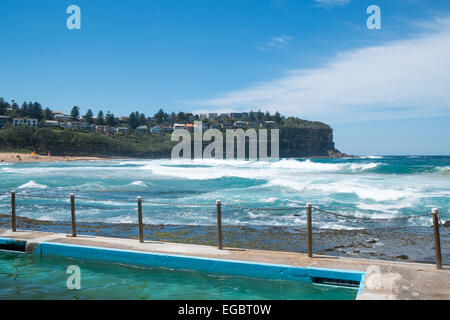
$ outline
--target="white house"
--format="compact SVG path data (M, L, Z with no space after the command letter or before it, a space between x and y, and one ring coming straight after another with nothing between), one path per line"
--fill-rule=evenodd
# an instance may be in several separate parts
M174 130L181 129L185 129L186 127L186 125L185 124L181 124L175 123L173 127Z
M47 127L59 127L60 125L58 121L52 120L47 120L44 122L44 126Z
M38 125L38 119L26 118L13 118L13 126L20 126L24 125L33 127L37 127Z
M138 127L134 130L140 133L144 134L148 133L149 129L148 131L148 126L146 125L142 125Z

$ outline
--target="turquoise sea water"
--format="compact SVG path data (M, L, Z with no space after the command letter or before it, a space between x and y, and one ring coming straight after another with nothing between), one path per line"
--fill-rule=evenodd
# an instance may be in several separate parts
M303 206L309 202L319 207L344 214L373 218L384 218L415 215L431 211L433 207L439 208L442 220L450 220L450 157L411 156L405 157L392 157L370 156L357 158L337 159L285 159L270 162L201 160L193 161L147 160L119 160L52 163L30 163L0 164L0 213L9 213L9 190L17 190L17 214L36 219L63 221L69 220L68 199L71 192L77 195L77 220L88 222L137 223L136 204L133 200L139 195L145 200L163 202L211 204L205 207L182 207L144 203L144 222L152 224L199 225L215 225L215 201L246 207L288 207ZM223 225L305 226L304 210L274 211L264 211L223 207ZM314 227L328 229L363 229L384 224L338 218L317 213L314 217ZM385 222L390 225L411 226L430 226L430 217L415 219ZM22 195L34 195L42 198L26 198Z
M184 271L159 268L141 268L108 263L98 263L52 257L45 257L0 251L0 299L155 299L166 299L170 300L187 299L191 300L220 299L242 300L247 299L271 299L281 300L292 299L296 300L307 299L346 299L351 300L355 299L357 293L356 289L316 285L294 281L271 280L242 277L209 275L193 271ZM66 281L70 274L66 274L67 266L78 265L81 271L81 290L67 290Z

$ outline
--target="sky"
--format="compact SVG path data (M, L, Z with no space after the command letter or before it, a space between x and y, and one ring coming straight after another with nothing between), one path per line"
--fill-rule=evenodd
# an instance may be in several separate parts
M201 112L262 110L279 111L284 115L325 122L333 127L337 149L350 154L450 154L450 2L446 0L371 0L88 0L1 0L0 8L0 96L9 101L38 101L45 107L67 112L76 104L83 114L87 109L109 111L120 117L136 111L151 115L161 108L167 112L178 111ZM66 11L70 5L78 5L81 11L81 29L68 30L66 23L70 15ZM369 29L366 24L369 5L378 5L381 13L381 29Z

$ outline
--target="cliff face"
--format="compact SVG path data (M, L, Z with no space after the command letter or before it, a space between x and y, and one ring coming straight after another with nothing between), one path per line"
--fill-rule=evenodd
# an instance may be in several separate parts
M284 128L280 129L280 156L284 158L295 157L338 157L347 156L335 149L335 144L333 140L333 129L329 128Z

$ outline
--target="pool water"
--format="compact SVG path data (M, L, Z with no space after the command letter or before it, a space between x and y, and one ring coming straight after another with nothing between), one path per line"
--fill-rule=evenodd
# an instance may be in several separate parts
M215 299L244 300L286 300L290 299L299 300L305 299L314 300L318 299L325 300L335 299L344 300L355 300L358 291L352 288L325 286L293 281L260 279L256 278L232 276L210 275L194 271L176 270L153 267L139 267L116 264L26 254L0 250L0 299L31 299L35 300L48 299L107 299L190 300L211 300ZM70 275L65 272L70 265L79 265L81 272L81 290L68 290L66 283Z

